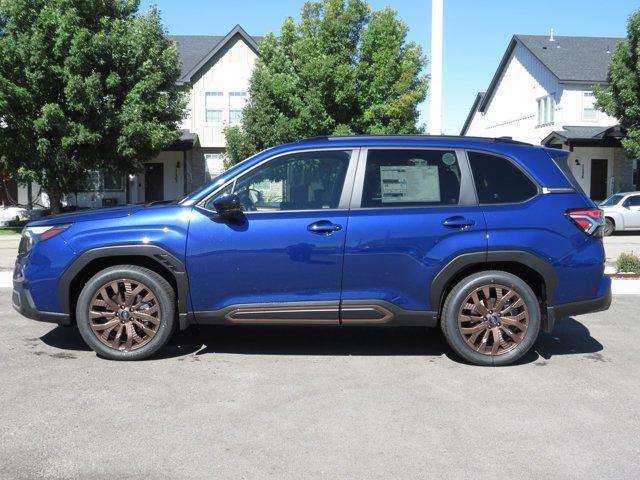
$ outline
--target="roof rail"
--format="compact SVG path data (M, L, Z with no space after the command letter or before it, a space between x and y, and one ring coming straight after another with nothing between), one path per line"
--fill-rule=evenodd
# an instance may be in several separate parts
M371 140L384 139L403 139L426 140L468 140L521 145L532 146L532 144L515 140L511 137L503 136L495 138L491 137L477 137L469 136L447 135L406 134L389 134L381 135L358 134L354 135L326 136L316 136L298 140L298 142L305 142L321 140L331 141L336 140L346 140L355 138L360 139L367 139Z

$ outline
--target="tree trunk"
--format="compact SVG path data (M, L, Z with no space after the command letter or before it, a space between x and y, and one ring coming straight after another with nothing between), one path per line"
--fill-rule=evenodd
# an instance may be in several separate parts
M62 194L59 190L48 188L45 190L49 198L50 205L50 209L52 214L56 214L61 213L61 200Z

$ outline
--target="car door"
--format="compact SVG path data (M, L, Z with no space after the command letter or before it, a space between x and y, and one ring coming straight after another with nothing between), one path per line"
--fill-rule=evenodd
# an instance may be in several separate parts
M338 323L344 245L348 216L348 206L357 160L357 150L330 150L294 152L271 158L239 176L194 208L187 243L187 263L192 305L199 323ZM242 201L244 214L240 220L223 221L214 213L213 202L221 193L236 193Z
M464 152L450 149L388 148L362 149L354 186L345 251L341 318L343 323L369 323L424 324L435 318L430 298L430 287L434 278L455 256L468 252L486 252L486 231L484 217L476 202L470 173Z
M626 198L623 204L622 214L623 214L625 223L625 227L632 228L640 228L640 195L633 195Z

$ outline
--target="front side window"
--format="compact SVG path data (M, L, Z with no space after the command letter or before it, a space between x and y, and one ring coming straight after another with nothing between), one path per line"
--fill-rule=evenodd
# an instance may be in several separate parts
M475 184L479 202L483 204L517 203L525 201L537 195L538 189L531 179L508 159L485 153L475 152L467 152Z
M438 150L399 150L369 150L367 160L361 203L362 208L417 206L457 205L459 201L461 178L457 157L454 151Z
M640 195L629 196L625 201L625 206L630 207L636 207L640 206Z
M270 161L250 172L236 181L233 192L239 196L246 211L268 212L273 211L334 209L338 208L352 151L320 151L318 152L301 152L283 156ZM212 209L212 199L205 204L205 208Z

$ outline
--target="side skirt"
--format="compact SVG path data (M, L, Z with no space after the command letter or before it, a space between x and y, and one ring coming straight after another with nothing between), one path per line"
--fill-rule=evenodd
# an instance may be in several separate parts
M195 312L196 323L202 325L338 325L377 325L400 326L423 326L432 327L437 325L437 312L427 311L411 311L400 308L388 302L378 300L366 301L354 301L332 302L312 302L270 303L233 305L217 311L205 311Z

